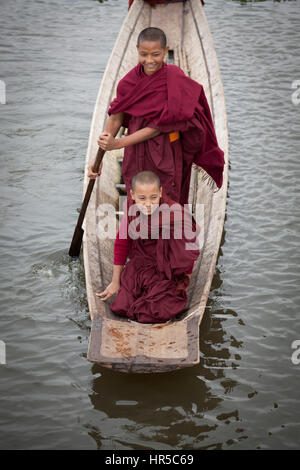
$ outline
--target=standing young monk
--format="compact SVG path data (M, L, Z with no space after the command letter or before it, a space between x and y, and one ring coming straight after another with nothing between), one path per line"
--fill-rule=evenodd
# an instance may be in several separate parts
M157 173L161 181L164 192L174 200L184 204L188 202L188 196L192 163L194 162L205 170L217 187L221 187L224 162L224 153L218 146L210 111L202 85L187 77L179 67L165 64L164 58L168 50L165 33L160 29L151 27L145 29L139 34L137 45L139 64L121 79L117 88L117 96L112 102L108 111L110 115L105 130L99 137L98 144L104 151L125 148L122 169L123 178L129 193L131 179L138 171L151 170ZM122 125L128 129L128 135L120 139L114 138ZM93 178L99 175L92 172L92 166L89 166L89 176Z
M197 239L199 229L189 213L179 204L162 194L162 190L158 176L151 171L143 171L135 175L132 181L132 187L127 202L127 209L124 214L115 243L114 252L114 264L112 281L106 289L97 295L103 300L107 300L114 294L119 294L109 308L116 314L144 323L158 323L165 322L173 318L183 310L187 301L186 289L189 283L189 275L192 271L194 262L199 257L199 247ZM129 260L126 264L127 256Z

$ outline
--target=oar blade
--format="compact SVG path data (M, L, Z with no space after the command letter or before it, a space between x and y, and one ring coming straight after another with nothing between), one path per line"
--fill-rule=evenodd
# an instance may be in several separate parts
M70 247L69 252L69 256L74 257L79 257L81 248L83 235L84 231L83 229L76 226L75 229L72 241Z

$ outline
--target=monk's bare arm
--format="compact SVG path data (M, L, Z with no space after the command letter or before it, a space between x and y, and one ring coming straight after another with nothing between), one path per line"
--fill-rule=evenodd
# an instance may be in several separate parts
M134 133L127 136L119 139L115 139L114 136L109 133L106 134L104 133L99 137L98 144L102 149L107 151L112 150L119 149L145 141L155 137L159 135L161 131L148 127L139 130Z
M96 293L96 296L100 297L100 299L105 301L118 292L118 291L120 287L120 281L121 273L123 269L124 265L114 265L113 268L113 274L111 283L110 283L104 291L100 293Z
M161 131L148 127L144 127L146 128L141 129L130 135L122 138L120 139L115 139L116 141L117 148L119 149L145 141L155 137L159 135Z
M99 139L100 139L102 135L106 135L108 134L114 137L116 136L120 129L122 125L124 117L124 112L119 112L121 113L114 114L110 116L108 120L104 131L99 137ZM100 168L99 173L95 173L93 172L94 162L93 164L88 166L88 176L93 179L94 179L99 176L100 176L102 167L102 162Z
M124 117L124 112L119 112L121 113L113 114L111 115L108 120L104 130L102 134L100 135L108 133L115 137L119 131L122 125Z

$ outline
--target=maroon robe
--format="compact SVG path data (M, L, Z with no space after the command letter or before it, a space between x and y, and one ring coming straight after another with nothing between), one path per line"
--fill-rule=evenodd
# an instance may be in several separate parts
M184 309L187 301L186 289L189 283L189 278L186 273L192 264L199 256L199 247L197 239L200 230L189 212L166 196L161 199L160 206L151 217L146 215L128 215L134 203L129 196L127 200L127 213L123 215L127 218L129 235L131 240L129 255L129 260L122 271L120 287L116 298L110 306L111 310L117 315L124 316L142 323L160 323L165 322L175 317ZM146 234L147 238L141 236L136 239L132 231L134 223L140 233ZM176 203L175 211L168 208ZM183 220L185 220L186 227L183 231ZM168 212L171 217L164 217ZM188 249L188 242L193 244Z
M191 169L193 162L204 169L217 186L221 188L223 176L224 154L218 144L210 111L202 85L186 76L178 66L163 64L160 70L151 75L146 75L141 64L132 69L118 84L116 97L112 102L108 111L109 115L121 112L125 113L123 125L128 128L129 135L145 127L149 127L160 130L161 134L154 138L125 148L122 169L123 177L128 194L132 177L138 172L144 170L153 170L160 178L164 192L175 201L184 204L188 202L188 198ZM180 131L180 139L170 143L169 132Z

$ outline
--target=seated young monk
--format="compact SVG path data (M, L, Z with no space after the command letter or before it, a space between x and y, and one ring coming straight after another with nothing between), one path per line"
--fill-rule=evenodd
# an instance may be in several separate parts
M204 170L204 178L220 188L222 184L224 160L224 155L218 144L210 111L202 85L186 76L180 68L174 65L168 65L163 61L168 50L165 33L160 29L151 27L143 30L138 37L137 46L139 63L120 80L117 89L117 96L111 103L108 112L110 116L105 129L98 139L98 145L105 151L124 148L124 157L122 167L122 173L128 195L132 178L138 172L144 170L153 170L159 177L164 191L172 200L184 204L188 202L188 198L191 170L193 161ZM120 138L114 138L122 125L128 129L127 136ZM92 164L89 168L89 177L94 178L100 175L92 172Z
M110 306L111 310L117 315L124 316L136 321L144 323L160 323L165 322L175 317L184 309L187 299L186 289L189 283L189 277L192 271L194 262L199 257L199 247L197 238L199 233L199 229L189 212L162 193L159 177L151 171L142 171L133 177L130 195L127 199L127 208L122 219L115 243L114 250L114 263L112 281L104 291L97 294L102 300L106 300L117 293L117 297ZM130 260L125 264L128 256Z

